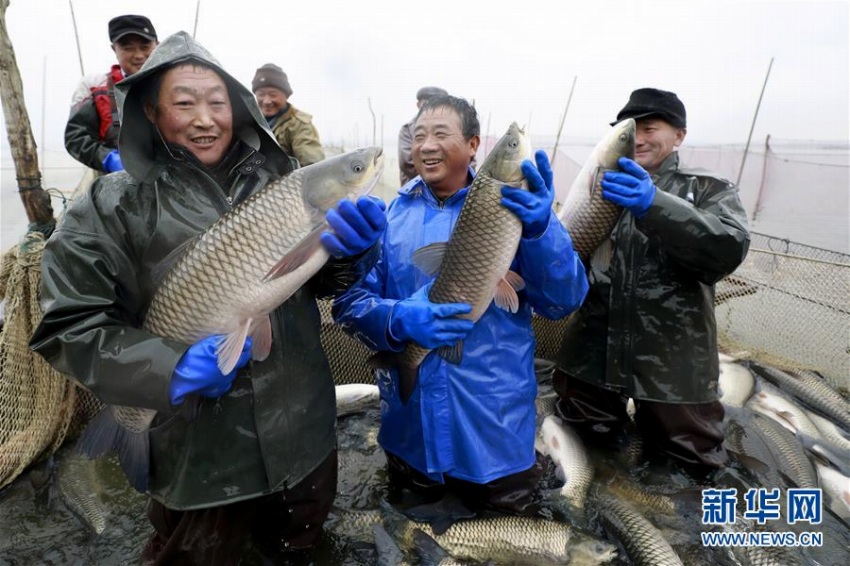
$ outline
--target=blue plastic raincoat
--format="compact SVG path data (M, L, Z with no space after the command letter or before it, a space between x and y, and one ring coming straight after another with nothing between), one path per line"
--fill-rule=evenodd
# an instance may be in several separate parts
M531 324L532 310L549 319L560 319L578 308L589 289L585 273L568 234L552 213L547 230L537 239L522 239L512 269L523 277L527 287L519 293L520 308L514 315L491 304L464 341L462 362L454 366L432 352L420 367L419 382L407 404L403 406L398 396L396 370L378 370L377 380L381 393L382 422L378 440L381 446L435 481L443 481L443 474L477 483L485 483L529 468L534 464L535 404L537 386L533 367L535 340ZM399 190L399 195L388 208L388 225L383 240L382 257L364 281L338 298L334 304L334 317L345 329L376 351L401 351L404 345L387 334L392 307L432 280L411 262L414 251L431 243L448 241L469 190L465 187L441 203L418 176Z

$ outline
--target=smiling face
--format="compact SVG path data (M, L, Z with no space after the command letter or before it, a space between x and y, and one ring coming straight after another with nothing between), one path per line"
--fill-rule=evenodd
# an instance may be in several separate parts
M185 64L167 70L163 76L157 99L156 108L146 104L145 111L147 118L156 125L165 141L186 147L206 166L214 166L221 161L233 139L232 108L225 83L215 71L203 66Z
M128 34L111 45L112 49L116 56L118 63L125 75L129 76L138 71L148 58L158 44L155 42L134 34Z
M273 116L279 112L288 102L288 96L281 90L274 87L263 87L256 90L254 94L260 108L264 116L268 118Z
M686 134L685 128L676 128L662 119L650 117L637 120L635 139L635 161L651 174L656 172L662 163L683 141Z
M466 186L470 162L475 155L479 144L479 136L473 136L468 140L464 139L461 115L451 107L440 106L424 111L416 121L412 146L412 157L416 170L436 195L441 198L449 196Z

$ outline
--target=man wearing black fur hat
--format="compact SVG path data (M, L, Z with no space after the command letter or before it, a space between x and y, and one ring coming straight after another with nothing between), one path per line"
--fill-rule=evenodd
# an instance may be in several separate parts
M616 121L634 117L637 123L635 160L620 158L620 171L604 173L602 196L626 209L611 235L590 260L587 273L591 288L581 309L569 320L559 356L555 385L560 397L559 410L564 419L577 428L618 435L628 418L625 408L626 397L635 399L635 424L660 452L692 465L698 473L726 464L723 423L724 411L718 400L719 367L714 309L714 284L737 268L745 258L749 244L748 222L735 185L703 171L681 168L677 151L686 136L686 110L676 94L649 87L634 91Z
M102 173L124 170L117 147L120 123L114 88L116 83L138 71L158 44L157 34L151 22L147 17L139 15L121 15L110 20L108 26L110 43L118 63L112 66L109 72L89 75L83 78L72 96L71 109L65 132L65 146L70 155L83 164Z
M301 166L309 165L325 158L324 151L320 142L319 135L314 125L310 114L296 108L288 101L293 92L285 72L276 64L268 63L258 68L252 81L252 88L259 106L278 142L287 154L297 159Z

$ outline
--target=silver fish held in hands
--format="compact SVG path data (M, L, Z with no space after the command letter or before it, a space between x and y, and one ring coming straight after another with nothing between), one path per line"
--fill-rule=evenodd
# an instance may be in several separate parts
M574 181L559 212L558 217L571 236L575 250L583 261L587 261L597 248L608 238L623 210L621 207L603 198L600 183L605 171L619 170L618 161L621 157L634 158L635 148L636 123L634 119L628 118L615 125L596 145Z
M472 306L471 312L459 317L477 321L495 299L496 306L515 313L519 307L517 292L525 286L519 274L508 271L517 251L522 233L522 222L501 204L501 189L503 185L520 186L526 181L521 169L522 161L531 157L531 143L524 130L512 123L482 164L471 186L449 241L436 243L421 248L414 253L414 261L423 272L436 277L428 298L435 303L466 303ZM401 402L406 403L418 383L419 366L431 350L410 342L400 355L380 354L373 358L372 364L379 367L397 365L399 373L399 391ZM452 363L459 363L462 357L463 341L451 347L438 348L438 355Z
M283 178L269 183L223 216L202 234L174 252L165 261L174 260L153 298L141 328L153 334L188 344L214 334L227 335L218 350L219 368L225 375L234 369L247 336L253 336L252 359L263 360L268 356L272 340L269 314L319 271L329 257L320 240L320 235L328 227L324 214L344 198L352 199L370 193L384 168L381 148L365 148L327 159L297 170ZM134 488L143 492L147 490L150 459L148 432L157 411L146 408L110 405L96 416L83 433L78 445L82 455L97 459L112 450L117 450L120 464ZM191 414L191 398L184 402L184 409Z

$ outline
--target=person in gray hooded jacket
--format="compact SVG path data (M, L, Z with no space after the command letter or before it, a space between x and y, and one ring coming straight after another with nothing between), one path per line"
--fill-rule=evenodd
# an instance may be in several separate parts
M292 170L293 163L277 145L250 92L224 70L208 52L183 31L165 39L139 72L117 84L123 119L118 145L126 171L97 178L86 194L72 204L45 249L42 267L45 314L30 344L56 368L92 390L105 403L158 410L150 431L149 516L155 531L142 556L147 563L234 564L249 550L276 562L280 552L310 547L318 536L336 492L335 404L333 380L319 339L320 319L315 297L337 295L366 274L376 260L383 219L383 207L367 196L358 200L351 214L328 220L335 232L323 234L322 241L335 258L270 315L272 337L269 357L249 364L244 353L238 370L224 376L218 369L213 348L205 349L212 336L190 346L143 331L143 318L157 287L155 269L174 249L202 232L241 201ZM202 403L195 419L177 418L180 395L199 394Z

